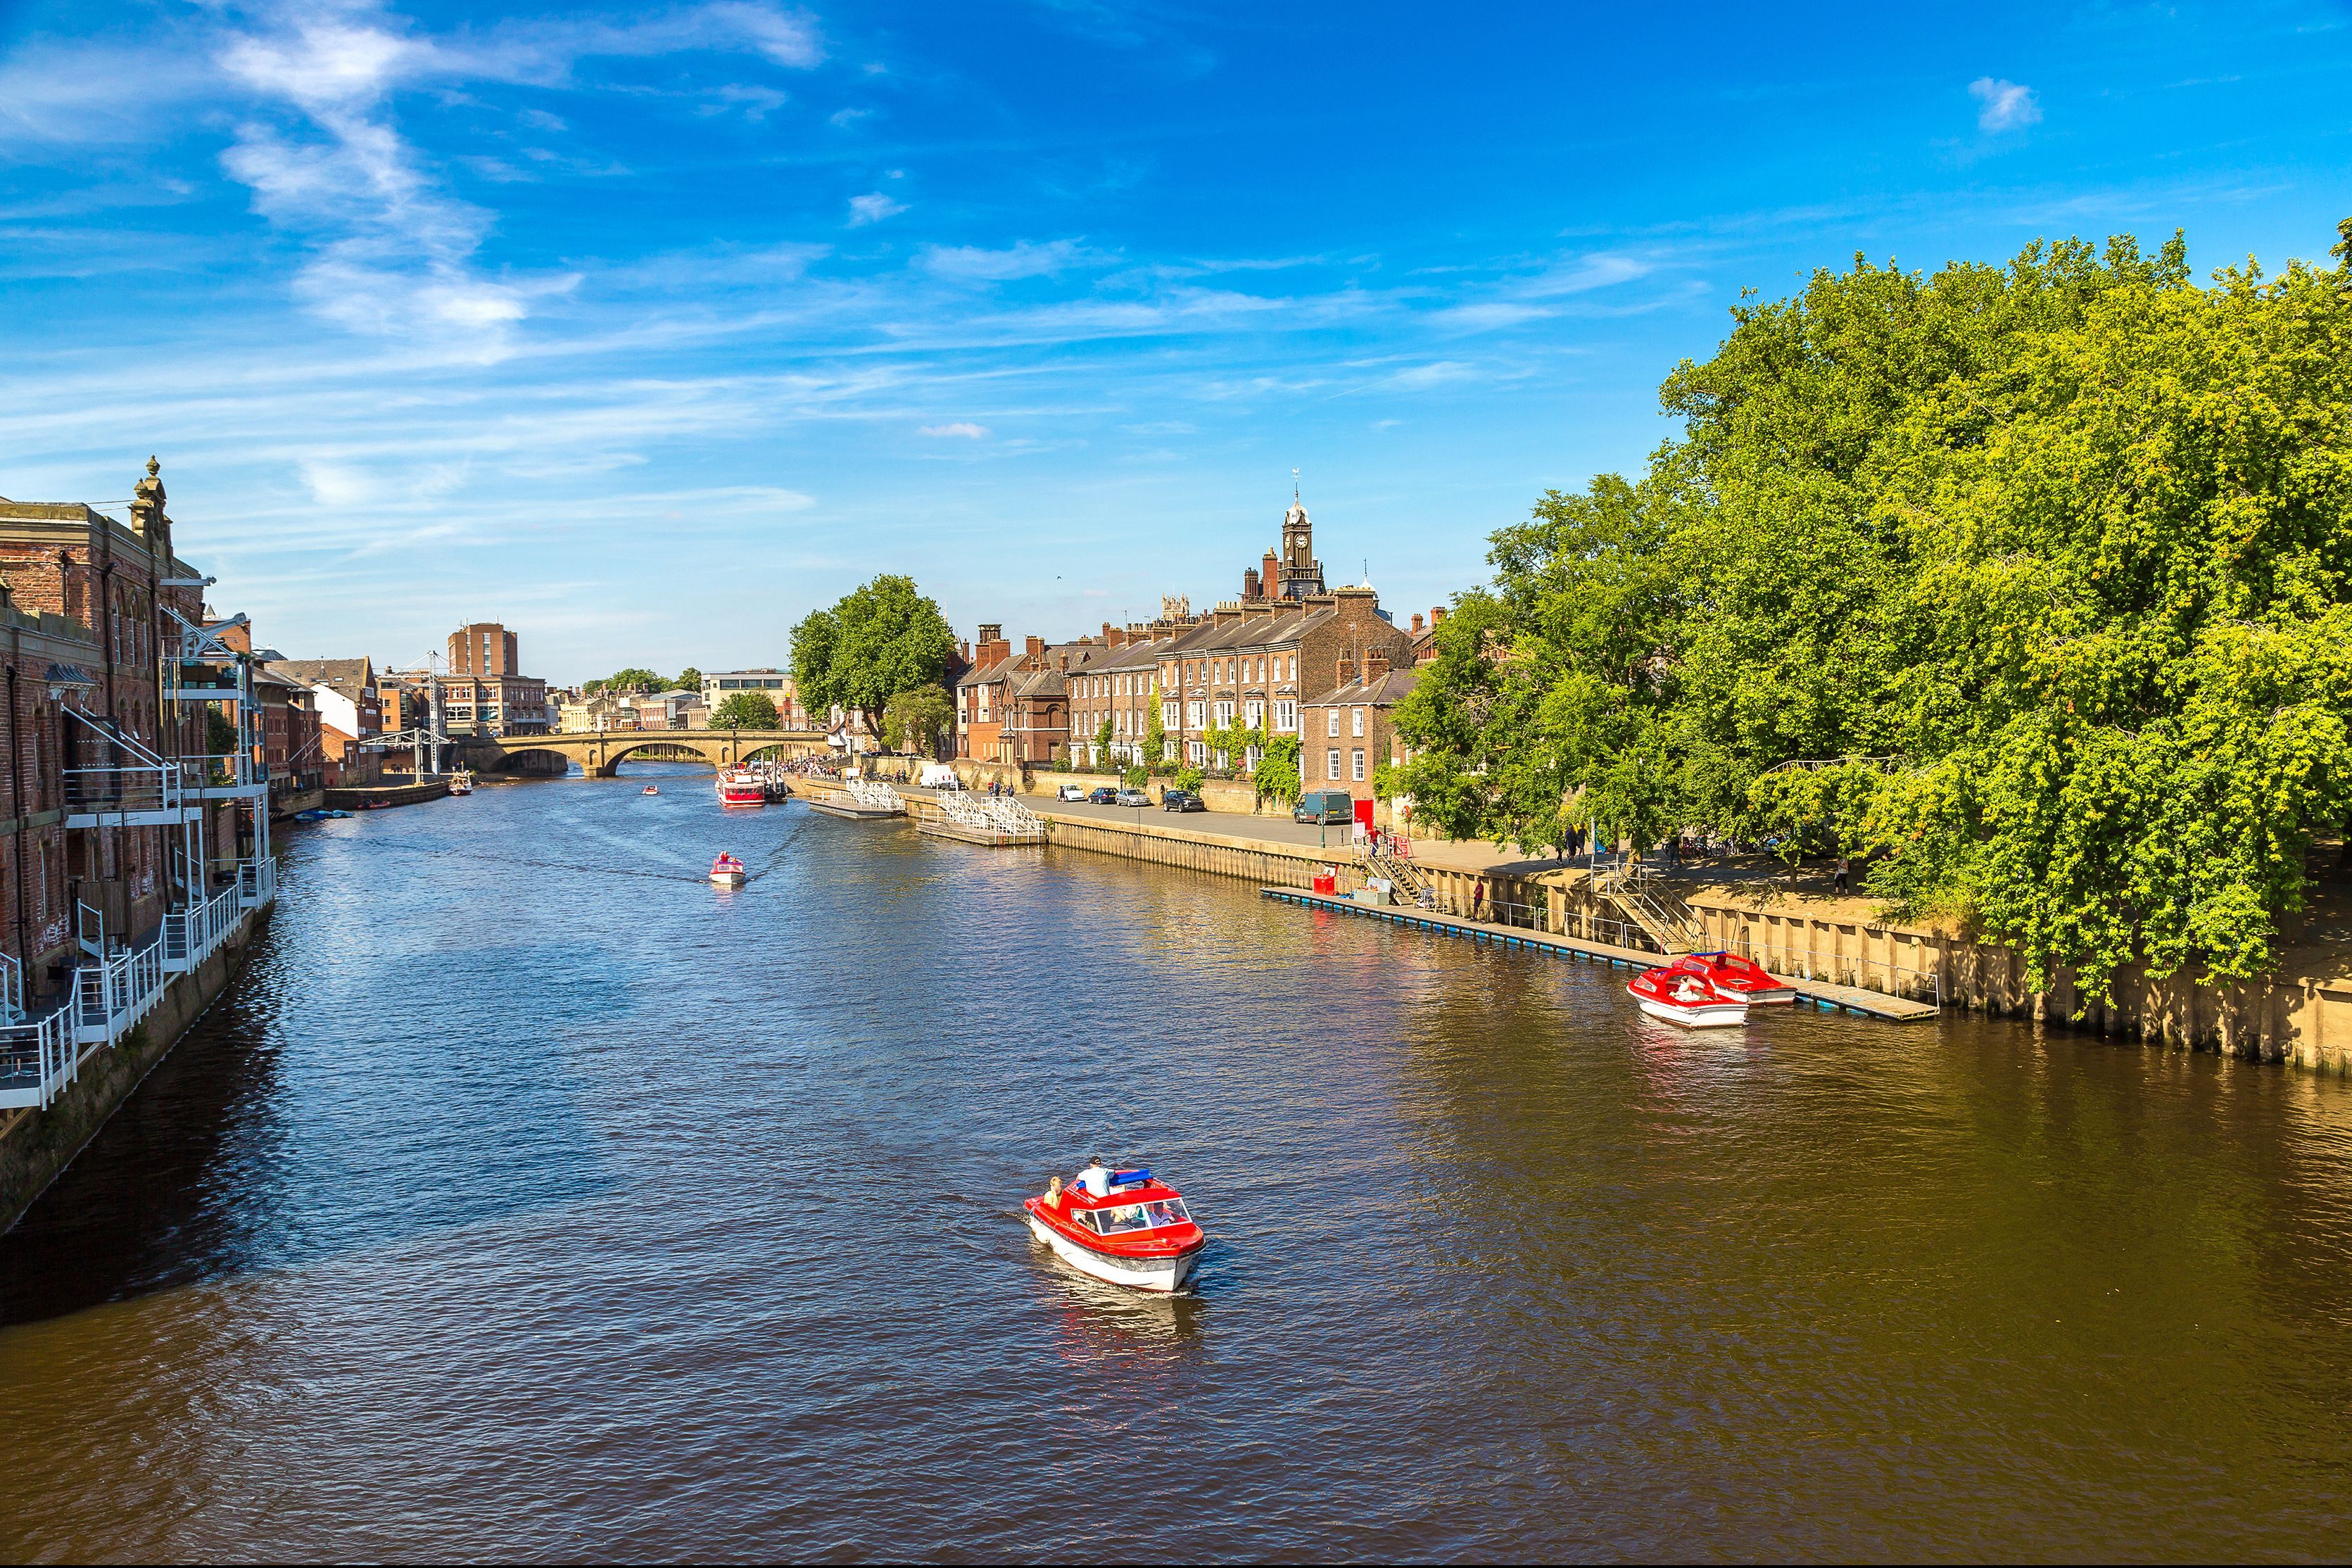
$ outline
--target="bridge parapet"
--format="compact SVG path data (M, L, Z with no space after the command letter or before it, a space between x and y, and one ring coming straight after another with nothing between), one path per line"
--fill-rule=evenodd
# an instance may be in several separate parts
M809 730L762 731L746 731L677 730L572 733L471 739L464 744L484 772L504 769L509 760L527 752L551 753L577 763L593 776L612 776L627 755L653 747L675 748L719 768L745 761L760 753L781 751L791 755L823 754L827 749L825 731Z

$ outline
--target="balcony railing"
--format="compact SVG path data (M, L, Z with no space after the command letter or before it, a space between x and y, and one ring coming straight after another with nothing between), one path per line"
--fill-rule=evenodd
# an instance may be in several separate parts
M180 764L168 763L125 766L98 766L69 769L63 773L65 803L69 813L129 813L173 809L181 804L186 777Z
M46 1109L77 1077L78 1059L71 1024L71 1007L67 1005L41 1018L0 1024L0 1107L14 1109Z

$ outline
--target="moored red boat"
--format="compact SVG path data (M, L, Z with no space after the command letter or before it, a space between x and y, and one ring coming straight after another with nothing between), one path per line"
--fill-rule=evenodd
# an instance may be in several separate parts
M656 785L647 784L641 791L642 795L656 795L660 793Z
M1057 1176L1045 1194L1025 1199L1026 1219L1033 1235L1076 1268L1108 1282L1155 1292L1176 1292L1190 1279L1207 1240L1175 1188L1156 1180L1148 1168L1106 1172L1097 1162L1081 1173L1076 1184L1065 1188Z
M720 770L717 786L722 806L759 806L765 805L766 794L762 782L747 768L732 767Z
M1742 997L1717 988L1701 973L1668 965L1646 970L1627 986L1644 1013L1688 1027L1736 1026L1745 1023L1748 1003Z
M1792 1004L1796 992L1748 958L1725 952L1690 953L1675 961L1669 968L1697 973L1718 991L1736 995L1751 1005Z
M709 873L709 880L715 884L729 887L742 887L749 878L744 862L731 853L722 852L713 861Z

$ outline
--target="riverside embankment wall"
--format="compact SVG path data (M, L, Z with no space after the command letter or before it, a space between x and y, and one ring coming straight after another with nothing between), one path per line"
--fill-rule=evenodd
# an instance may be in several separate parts
M1688 900L1710 946L1742 953L1780 972L2121 1039L2210 1051L2352 1077L2352 973L2288 973L2254 983L2214 982L2186 974L2153 980L2139 967L2119 973L2105 999L2084 994L2074 974L2062 971L2044 992L2032 989L2021 953L1948 931L1810 910L1783 898L1748 899L1717 891ZM1362 885L1364 869L1347 854L1223 838L1214 819L1239 819L1229 831L1245 832L1246 810L1213 809L1198 826L1144 826L1056 816L1030 791L1054 844L1271 886L1306 888L1325 865L1335 867L1342 894ZM1443 912L1468 916L1483 897L1488 917L1505 923L1626 946L1653 946L1612 902L1591 892L1582 869L1459 871L1420 861L1413 867ZM1108 776L1040 773L1040 783L1109 783ZM914 796L909 807L925 816L936 808ZM973 768L983 788L992 764Z
M243 967L253 942L272 912L266 908L247 913L219 947L194 970L171 980L152 1012L117 1045L84 1045L76 1079L47 1109L0 1111L0 1233L12 1226L35 1199L61 1173L140 1082L168 1053Z

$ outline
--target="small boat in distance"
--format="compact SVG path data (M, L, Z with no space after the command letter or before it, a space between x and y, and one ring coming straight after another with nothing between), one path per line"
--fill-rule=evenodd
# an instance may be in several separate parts
M1743 997L1717 988L1703 974L1677 967L1661 966L1646 970L1627 985L1643 1013L1687 1027L1726 1026L1745 1024L1748 1003Z
M1024 1201L1032 1235L1080 1271L1108 1282L1154 1292L1171 1293L1182 1288L1193 1272L1207 1239L1174 1188L1155 1179L1148 1167L1109 1172L1096 1161L1068 1188L1055 1176L1045 1194Z
M1688 953L1667 967L1698 974L1718 991L1736 995L1750 1005L1791 1004L1797 993L1748 958L1724 952Z
M713 861L709 875L712 884L738 889L745 884L749 876L744 862L731 853L722 852Z
M658 786L653 784L646 784L641 791L642 795L659 795Z
M722 768L719 773L717 786L722 806L760 806L765 804L766 793L761 781L751 770L740 766Z
M448 793L454 795L469 795L475 787L475 777L469 770L460 768L448 776Z

